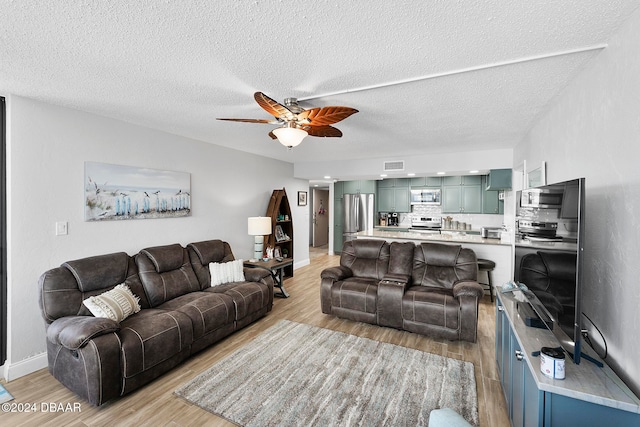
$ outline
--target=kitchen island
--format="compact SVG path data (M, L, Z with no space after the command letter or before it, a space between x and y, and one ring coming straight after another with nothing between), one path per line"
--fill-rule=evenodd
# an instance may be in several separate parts
M498 286L513 279L513 254L512 250L513 244L501 241L501 239L482 238L479 234L466 234L465 232L441 234L435 233L424 233L408 231L388 231L373 228L369 230L359 232L355 234L355 239L372 239L403 242L409 241L418 244L424 242L430 242L458 244L471 249L476 253L476 257L490 260L496 262L496 267L492 274L492 284ZM485 283L487 278L480 276L479 278L481 282Z

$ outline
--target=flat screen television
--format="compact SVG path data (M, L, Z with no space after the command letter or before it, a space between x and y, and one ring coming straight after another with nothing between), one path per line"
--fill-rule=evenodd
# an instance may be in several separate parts
M581 314L581 292L583 260L585 198L585 178L571 180L524 190L517 191L516 227L517 232L515 248L515 280L529 288L523 293L540 320L539 325L544 325L555 335L561 346L570 356L576 364L580 364L582 331Z

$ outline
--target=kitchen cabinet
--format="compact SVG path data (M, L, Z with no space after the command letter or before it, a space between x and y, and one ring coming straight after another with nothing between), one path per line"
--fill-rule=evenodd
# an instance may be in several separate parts
M357 180L353 181L343 181L343 194L371 193L375 193L376 189L375 181L371 180Z
M334 238L333 251L335 255L341 253L343 244L343 200L342 195L339 197L335 197L333 206L334 210Z
M410 200L409 179L387 179L378 182L377 193L377 212L397 212L402 213L411 211Z
M640 407L636 401L628 396L630 392L618 379L608 377L614 373L605 375L600 368L585 360L580 364L567 366L567 377L563 380L554 380L543 376L539 369L539 357L532 356L532 352L540 350L541 346L556 346L557 342L552 333L545 329L527 327L517 313L516 301L513 295L496 292L496 362L512 426L517 427L591 426L616 425L640 425Z
M482 189L482 176L478 175L472 175L470 176L451 176L443 178L442 195L442 213L482 213L483 192Z
M416 177L410 179L410 187L414 188L415 187L441 187L442 183L442 177Z
M485 190L507 190L512 188L512 169L492 169L487 176Z
M483 214L504 214L504 200L500 200L500 195L501 191L493 190L487 190L483 190L482 211ZM483 176L483 181L482 188L486 188L484 183L485 179Z

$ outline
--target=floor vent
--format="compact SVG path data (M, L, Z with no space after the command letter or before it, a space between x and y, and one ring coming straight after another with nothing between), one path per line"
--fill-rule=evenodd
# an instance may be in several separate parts
M404 171L405 168L404 161L385 161L383 165L383 169L385 172L390 171Z

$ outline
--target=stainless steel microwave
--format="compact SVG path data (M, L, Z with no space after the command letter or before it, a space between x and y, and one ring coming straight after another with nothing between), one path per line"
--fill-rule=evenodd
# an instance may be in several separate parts
M529 189L522 190L520 202L520 207L529 207L558 209L562 206L563 192L562 188L556 189L546 189L535 188Z
M431 189L411 189L411 205L425 204L432 205L441 205L441 190L438 188Z

